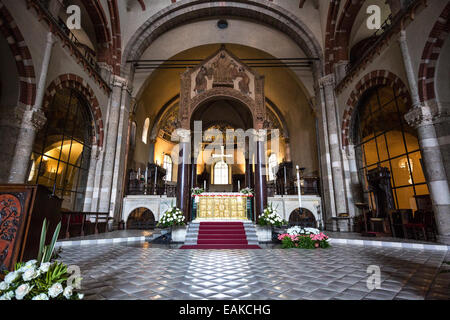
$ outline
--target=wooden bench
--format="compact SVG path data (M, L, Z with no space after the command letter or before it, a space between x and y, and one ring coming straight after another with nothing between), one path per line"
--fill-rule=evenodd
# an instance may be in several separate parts
M62 218L62 225L61 229L60 238L69 238L79 236L83 236L93 234L105 233L108 232L108 222L114 218L110 217L108 213L92 212L61 212Z

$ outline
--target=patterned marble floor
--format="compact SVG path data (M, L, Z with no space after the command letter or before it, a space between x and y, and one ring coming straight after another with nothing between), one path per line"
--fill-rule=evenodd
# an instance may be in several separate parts
M438 273L447 267L441 262L450 260L450 253L446 252L336 245L326 250L284 250L278 249L209 251L211 250L184 250L118 245L96 245L64 248L61 258L65 263L78 265L81 269L83 280L83 291L86 295L86 299L109 299L113 300L132 299L181 299L186 300L217 299L266 300L281 299L294 300L301 299L380 300L403 299L411 300L436 299L450 300L450 273ZM381 289L369 290L366 284L368 276L367 269L368 265L378 265L381 270Z

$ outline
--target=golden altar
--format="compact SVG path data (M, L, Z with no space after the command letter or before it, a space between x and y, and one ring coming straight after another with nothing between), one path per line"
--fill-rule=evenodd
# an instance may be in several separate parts
M197 219L247 219L247 201L248 195L237 193L204 193L196 197L195 201L197 202Z

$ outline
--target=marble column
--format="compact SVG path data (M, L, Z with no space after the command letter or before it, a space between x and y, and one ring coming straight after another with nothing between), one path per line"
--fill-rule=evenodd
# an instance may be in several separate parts
M53 48L55 41L53 34L50 31L47 35L45 50L38 84L34 106L30 108L27 106L18 106L16 109L16 114L22 119L17 139L12 163L8 180L9 183L14 183L21 184L26 182L28 170L30 163L30 159L34 142L37 132L43 127L46 122L46 118L44 112L42 111L42 107L46 86L47 76Z
M335 77L331 74L320 79L319 83L325 105L326 119L326 123L328 131L328 138L330 154L332 179L333 183L335 208L336 208L336 214L344 213L348 213L345 190L342 158L339 136L339 130L337 113L337 109L334 91L335 83Z
M410 126L414 127L417 131L424 169L428 187L432 201L434 213L438 230L438 240L443 243L450 244L450 195L448 179L436 131L435 124L442 120L440 115L428 105L420 101L419 92L414 70L407 43L406 32L403 30L400 35L399 42L402 54L405 69L410 87L413 104L413 108L404 116Z
M263 137L261 134L258 134L257 141L255 171L255 209L256 223L259 217L263 212L267 204L267 197L266 160L266 136Z
M100 198L98 210L100 212L109 212L110 214L111 195L113 183L113 178L116 155L117 140L123 91L123 90L127 85L127 80L117 76L114 76L112 86L112 92L110 97L108 125L105 144L104 149L105 147L103 162L103 166L101 183Z
M189 164L191 156L190 154L191 152L190 134L188 130L179 130L178 134L180 137L178 163L177 191L177 207L182 210L186 218L186 222L190 220L189 204L190 192L189 188L190 186L190 164Z

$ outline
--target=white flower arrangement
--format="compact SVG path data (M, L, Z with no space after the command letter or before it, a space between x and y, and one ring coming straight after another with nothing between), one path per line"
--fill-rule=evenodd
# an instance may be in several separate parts
M258 224L262 226L274 226L279 227L285 224L286 222L277 214L273 208L272 204L269 204L267 208L264 211L259 217Z
M0 282L0 300L80 300L84 296L74 291L73 287L68 284L67 280L70 275L67 271L67 267L63 264L59 262L46 262L39 264L35 259L26 263L18 263L15 268L15 271L9 272L5 277L3 282ZM76 283L80 283L81 278L73 280Z
M163 216L160 219L158 226L159 227L165 228L175 226L184 226L185 224L185 218L182 211L179 208L173 207L172 208L165 212Z
M299 226L295 226L288 229L287 229L286 233L292 236L301 235L317 235L321 233L320 230L319 230L315 228L303 228Z
M47 222L44 218L40 241L37 260L31 260L26 263L22 262L15 264L15 270L8 273L7 272L3 282L0 282L0 300L79 300L83 299L84 295L75 291L71 284L74 284L78 288L81 282L81 277L72 277L70 284L68 280L72 275L68 273L67 266L59 262L52 262L54 248L61 227L61 223L58 224L53 235L51 243L45 246L45 242L47 231Z

